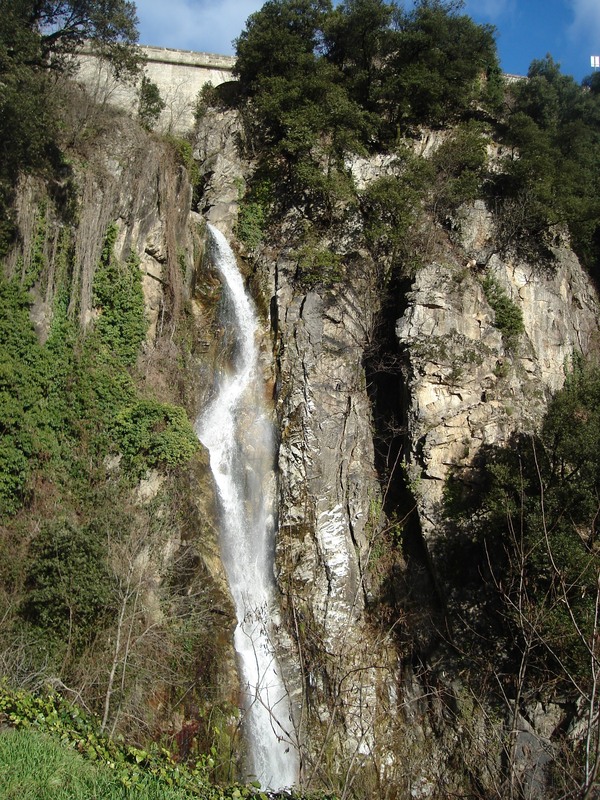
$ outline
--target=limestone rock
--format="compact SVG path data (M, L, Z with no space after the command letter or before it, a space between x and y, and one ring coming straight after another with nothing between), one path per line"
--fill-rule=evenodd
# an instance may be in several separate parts
M237 219L238 203L244 186L248 165L242 158L239 152L243 134L243 127L237 112L230 110L224 111L209 109L199 124L194 152L204 182L202 198L202 212L207 221L214 225L228 237L232 237Z
M363 579L373 521L369 519L370 502L379 495L374 472L370 411L361 358L376 303L368 304L369 287L359 273L338 287L303 289L294 280L295 266L292 254L283 252L277 261L275 293L278 366L277 412L281 422L281 442L279 452L279 534L277 546L278 581L284 593L288 615L302 620L307 634L320 649L310 670L310 679L321 698L345 674L344 697L337 712L347 725L347 751L353 753L373 745L376 684L375 660L365 620ZM325 721L329 714L323 705L319 713Z
M407 423L410 446L408 469L419 507L424 536L433 536L441 521L441 505L444 482L451 469L467 467L483 444L503 444L515 430L534 431L540 422L551 394L561 387L573 354L591 352L597 332L598 302L590 282L571 250L563 246L555 250L556 263L547 269L491 254L484 268L475 269L449 264L430 264L416 274L404 314L397 324L397 336L405 352L405 373L408 389ZM483 273L491 274L521 311L525 330L510 348L495 324L495 316L482 287ZM466 254L479 254L485 249L490 227L487 214L477 207L473 209L463 230Z

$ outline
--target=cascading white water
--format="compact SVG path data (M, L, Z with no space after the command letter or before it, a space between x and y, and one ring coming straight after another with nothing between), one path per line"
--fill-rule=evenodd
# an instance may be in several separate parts
M234 336L231 371L223 368L218 376L214 399L196 424L197 436L209 451L211 467L218 491L222 515L220 537L222 556L236 610L237 624L234 640L244 692L245 727L252 771L263 787L275 790L293 786L298 779L298 763L289 700L276 659L272 642L272 620L275 615L273 567L274 529L270 483L274 458L274 436L264 405L264 388L258 372L257 322L233 253L222 233L208 225L214 262L223 277L225 309L222 323Z

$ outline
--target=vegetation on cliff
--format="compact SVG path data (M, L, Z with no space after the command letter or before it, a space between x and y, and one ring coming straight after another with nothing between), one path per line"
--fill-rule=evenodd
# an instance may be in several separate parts
M164 209L170 249L165 263L160 325L151 345L148 341L149 322L135 237L119 258L118 238L130 236L106 169L107 147L135 199L137 187L126 170L139 147L160 183L159 195L191 194L169 142L161 143L109 108L98 108L68 81L69 57L87 38L111 59L114 69L137 68L130 46L136 37L134 5L112 0L107 3L2 3L0 19L0 248L2 255L0 289L0 671L10 684L46 691L53 686L97 716L96 726L106 735L120 733L139 743L163 736L166 717L181 698L210 709L220 634L214 632L211 608L228 604L197 556L198 540L207 525L189 499L188 482L202 486L203 470L197 439L189 419L195 401L183 397L192 352L190 315L181 291L186 263L179 258L177 237L183 227L174 208ZM224 710L197 724L192 741L206 750L229 734L213 732ZM126 126L132 140L118 154L106 139ZM195 532L184 546L179 543L186 525ZM214 772L229 777L218 756ZM205 683L200 702L193 688ZM150 118L156 108L148 97Z
M246 120L249 151L258 163L243 200L240 233L251 250L265 239L273 244L281 229L294 241L298 292L314 291L334 299L352 278L352 254L344 250L349 227L377 262L381 307L379 330L365 334L365 361L374 396L390 389L401 355L381 338L399 314L403 284L425 258L428 262L457 256L462 206L478 199L493 216L493 240L473 263L510 359L524 331L523 311L486 269L492 253L552 271L558 244L569 241L591 276L597 280L600 263L600 206L595 188L600 178L600 102L595 75L579 85L549 57L532 63L527 78L505 85L498 69L493 30L473 24L459 2L419 1L408 12L402 4L356 0L333 6L324 0L271 0L250 18L237 43L240 109ZM411 614L411 599L401 600L398 578L382 581L381 597L390 596L396 607L378 610L383 619L394 618L400 644L408 658L428 660L435 639L451 665L456 657L467 673L474 702L507 720L508 735L489 742L490 759L503 760L504 780L488 796L522 797L531 791L530 776L518 775L517 730L534 702L561 704L562 714L551 736L557 763L547 772L546 796L590 797L598 771L598 557L596 544L597 470L593 463L597 371L579 366L554 401L538 438L516 438L510 450L493 449L449 488L449 505L463 499L464 481L473 481L471 516L457 514L447 539L431 557L444 572L427 586L441 606L426 621L430 631L421 638L398 621ZM398 492L401 434L381 430L381 478L387 500ZM381 174L357 189L352 165L369 155ZM408 534L396 537L383 558L398 573L398 549L408 553ZM473 796L486 796L475 766L470 777ZM463 725L461 702L457 699L455 723ZM448 634L435 634L434 625L447 626ZM474 714L469 735L478 738ZM396 515L405 517L399 501Z
M379 204L397 210L387 230L379 231L384 242L406 235L393 232L414 217L415 207L430 206L442 221L462 203L479 195L498 216L498 249L516 248L523 256L549 260L553 237L568 228L576 252L593 275L598 270L600 205L595 189L600 175L600 143L598 82L591 75L580 87L570 76L564 76L550 56L532 63L527 79L504 86L497 60L493 27L477 25L462 12L462 2L419 0L412 9L379 0L349 0L334 7L324 0L271 0L250 17L237 42L237 76L254 152L261 158L255 179L263 185L267 177L277 190L269 208L297 206L313 221L331 220L335 209L354 201L372 207L373 187L364 199L353 187L347 159L352 155L384 151L406 160L405 147L425 128L458 128L451 145L446 142L427 164L429 170L415 186L413 165L409 159L400 176L378 185ZM493 140L503 148L491 163L486 148Z
M539 432L534 435L515 434L507 447L491 446L481 449L476 462L468 471L457 471L447 483L446 500L447 530L437 547L453 575L444 577L453 627L450 638L479 691L496 695L499 709L510 706L514 731L533 703L556 704L563 710L563 724L551 734L556 751L552 771L553 792L560 796L591 797L600 770L598 641L600 633L600 552L598 547L600 422L600 370L578 359L562 388L551 402ZM504 744L508 770L517 771L514 732ZM518 785L521 779L513 773L512 778Z
M127 0L109 0L103 3L80 0L62 0L58 2L26 0L0 0L0 11L0 181L0 254L4 253L14 230L11 225L11 206L15 181L25 172L35 171L50 174L61 165L61 156L59 144L60 114L56 87L59 76L69 72L73 64L70 59L87 41L96 52L108 59L116 73L126 78L135 75L139 69L139 58L132 47L137 40L135 5Z
M34 216L31 254L0 276L0 665L12 682L38 689L50 681L67 696L77 696L98 718L75 741L76 748L115 747L102 737L121 731L138 741L167 736L162 725L172 706L190 708L195 724L177 741L182 761L214 748L201 767L212 777L228 779L239 755L236 712L218 695L219 646L228 633L211 617L226 606L191 545L167 560L173 530L205 525L185 495L185 480L201 481L197 442L185 411L178 371L192 345L175 323L162 343L173 364L160 379L176 388L155 393L139 363L148 330L136 250L115 257L119 226L111 218L89 280L89 320L82 312L75 239L81 198L74 183L72 161L83 171L84 150L70 146L76 141L93 151L99 117L82 132L57 105L68 55L90 36L118 69L136 69L128 47L135 39L133 4L119 0L107 3L0 1L0 254L6 255L24 239L12 213L18 181L35 174L47 188ZM366 330L364 348L367 374L398 373L398 352L387 352L403 284L442 237L449 242L462 205L481 198L495 215L496 249L550 264L556 237L568 232L580 258L596 278L600 251L600 208L596 189L600 175L600 85L594 75L580 87L549 58L532 64L528 80L503 86L491 27L475 25L456 1L420 0L411 8L378 0L270 0L248 22L237 42L238 103L246 120L246 145L257 169L242 192L238 234L252 252L285 216L300 221L294 244L297 291L342 291L358 259L324 240L355 230L372 257L374 290L383 309L379 320L388 332ZM447 593L450 628L468 617L463 652L490 682L471 683L518 710L523 695L555 699L559 694L595 723L598 704L598 384L598 372L580 365L556 398L538 437L516 439L511 450L486 450L473 497L458 482L449 487L448 504L455 535L445 555L457 568ZM393 564L381 581L392 600L380 617L393 628L402 654L417 663L435 635L410 633L396 570L406 536L392 524L379 565ZM584 798L598 773L598 740L589 732L581 752L568 753L555 784ZM523 331L523 314L488 275L481 282L509 350ZM351 169L352 158L383 154L394 168L358 190ZM17 701L33 709L33 725L73 714L58 702L28 698ZM160 110L160 99L146 82L140 120L148 128ZM388 463L399 463L400 411L394 433L380 436ZM31 322L41 297L50 304L51 325L41 336ZM415 144L424 130L440 135L426 159L417 154ZM137 502L142 483L151 477L163 486L149 503ZM398 498L397 474L386 466L381 475L388 498ZM129 765L153 760L145 753L124 751L124 776L131 780ZM47 250L50 211L59 217L51 260ZM186 166L193 167L189 142L175 143ZM15 698L6 691L3 713L14 713ZM494 662L482 652L481 641L493 644ZM73 31L60 23L71 13L77 21Z

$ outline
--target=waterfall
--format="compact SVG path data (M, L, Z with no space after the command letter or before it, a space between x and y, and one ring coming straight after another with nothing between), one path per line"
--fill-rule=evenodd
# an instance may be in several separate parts
M272 639L272 622L277 613L274 597L273 559L275 527L272 505L272 474L275 450L273 431L266 412L263 385L258 369L257 322L254 310L245 290L235 257L223 234L208 224L213 259L224 283L224 312L221 320L225 335L231 333L234 338L230 369L223 367L217 375L214 398L195 426L199 439L209 450L211 468L217 488L221 511L220 534L221 553L236 611L237 625L234 638L243 692L244 720L251 770L263 787L275 790L292 786L298 779L298 760L289 700L275 655Z

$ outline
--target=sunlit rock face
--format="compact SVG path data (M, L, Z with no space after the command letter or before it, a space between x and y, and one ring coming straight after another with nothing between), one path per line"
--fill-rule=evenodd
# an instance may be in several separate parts
M362 361L366 339L377 305L366 300L370 288L364 276L338 287L302 290L294 280L295 262L284 252L277 261L275 294L277 373L277 409L281 429L279 455L279 532L277 549L278 581L284 592L287 618L301 621L308 635L316 640L322 656L315 659L305 679L313 688L323 723L328 719L326 686L332 688L346 675L337 713L347 726L349 751L371 750L377 679L373 672L372 644L364 618L365 595L363 581L373 520L369 520L369 507L380 495L374 472L371 417Z
M234 111L209 109L200 122L196 134L194 155L199 167L203 187L199 210L207 221L214 225L229 237L233 237L237 218L239 201L243 195L246 175L251 167L242 157L240 149L243 138L243 126L239 114Z
M407 309L397 323L397 336L405 352L405 372L408 389L407 427L410 446L408 467L415 489L424 536L433 536L440 521L443 486L449 470L467 467L483 444L503 444L514 430L533 431L539 425L551 394L561 387L575 353L590 354L597 334L598 305L595 291L571 250L562 242L556 243L554 264L536 266L489 252L494 223L480 203L464 212L459 259L445 264L431 263L417 273L409 293ZM491 276L522 313L524 331L510 341L496 324L495 313L484 290L484 276Z
M461 789L464 775L451 765L469 759L469 770L500 769L500 762L485 743L496 735L485 712L471 720L479 738L475 749L444 715L449 697L461 716L463 687L433 629L415 631L400 602L384 625L373 617L372 589L377 535L389 522L381 511L386 482L376 472L374 411L364 368L381 321L383 265L375 262L366 245L359 212L352 216L343 231L322 227L317 247L344 255L342 280L304 282L298 268L304 220L291 211L251 254L235 238L237 215L245 177L252 168L239 154L240 128L235 114L216 112L201 125L195 152L206 181L200 211L233 236L238 255L249 256L245 267L271 335L261 333L261 360L279 439L273 473L277 484L277 524L275 572L282 610L274 629L280 663L294 690L292 704L301 752L301 780L318 787L326 753L332 753L328 779L337 771L338 786L357 772L399 787L400 796L435 797ZM399 564L385 577L393 592L417 596L419 604L435 606L435 587L445 584L444 565L435 562L435 537L443 527L443 487L450 470L467 470L482 445L505 443L514 430L535 431L574 353L592 351L597 331L597 303L593 289L565 241L558 237L551 269L496 252L494 220L481 202L460 210L452 232L429 220L443 246L388 305L397 308L395 362L403 374L391 404L402 411L403 446L400 451L406 483L404 491L416 504L423 559L416 567ZM484 285L488 275L521 312L524 330L511 340L499 326ZM349 166L360 188L396 169L392 161L357 159ZM423 138L418 154L425 156L439 145L439 137ZM432 574L415 589L418 570ZM422 629L431 622L426 610L419 618ZM402 642L417 641L412 651Z

